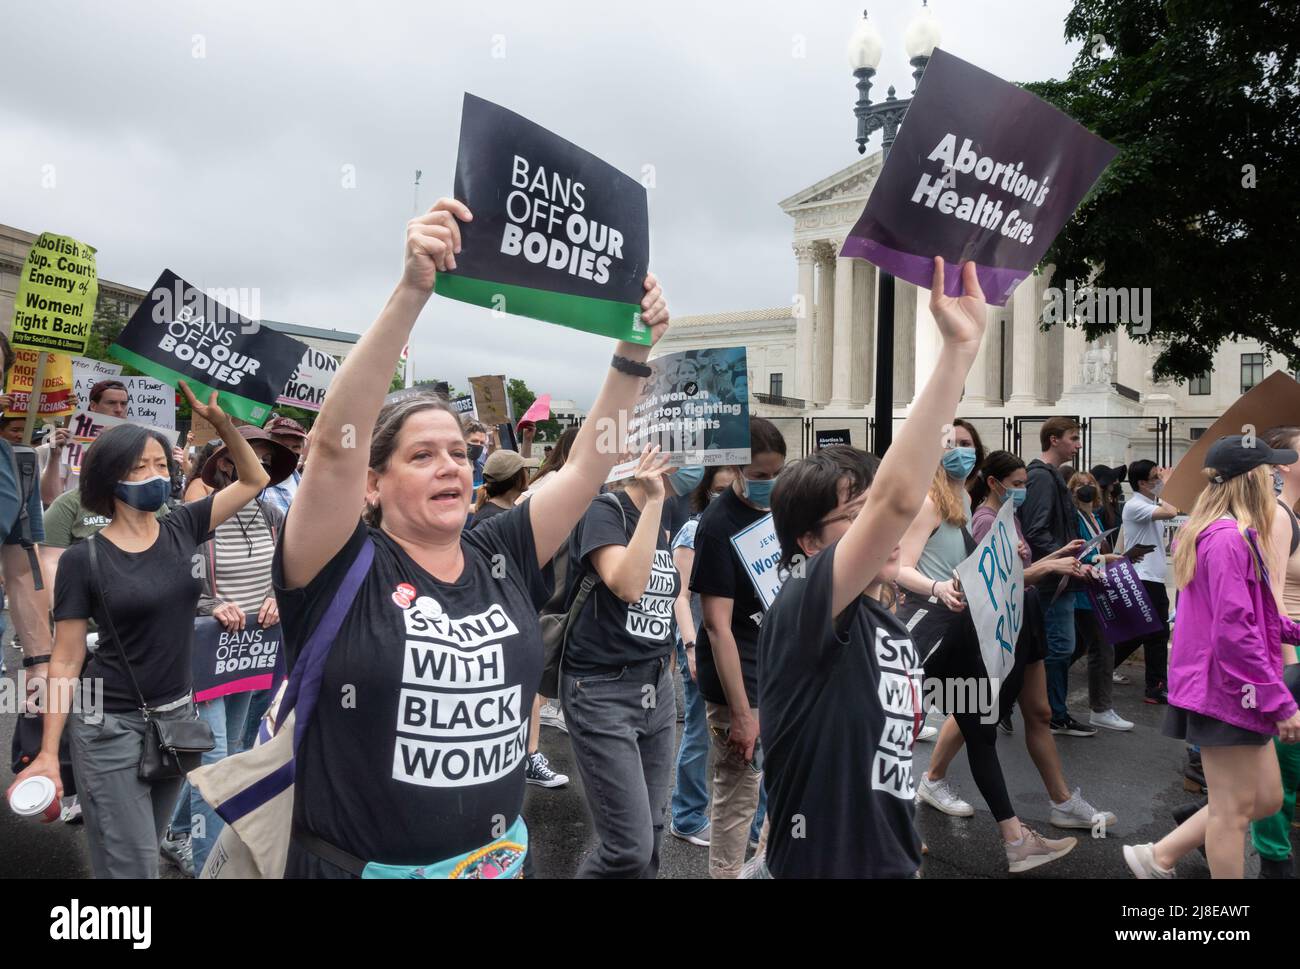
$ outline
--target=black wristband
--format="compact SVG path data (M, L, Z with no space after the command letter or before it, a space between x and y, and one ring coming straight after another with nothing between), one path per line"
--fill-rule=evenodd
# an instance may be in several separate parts
M696 647L696 643L694 641L683 644L683 648L687 650L693 649Z
M650 377L653 373L652 368L645 364L634 361L619 355L613 355L610 366L623 373L638 377Z
M51 657L51 653L37 656L25 656L22 661L24 669L50 662Z

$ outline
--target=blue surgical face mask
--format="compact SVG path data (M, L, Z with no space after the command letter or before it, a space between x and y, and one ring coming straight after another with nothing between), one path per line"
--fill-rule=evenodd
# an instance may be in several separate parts
M763 480L753 480L742 475L742 479L746 499L752 504L762 509L770 509L770 502L771 492L775 482L775 479Z
M974 468L976 459L975 449L971 447L954 447L944 452L942 463L949 476L962 481L967 478Z
M1008 500L1012 501L1013 507L1018 508L1024 503L1027 495L1027 487L1022 487L1016 488L1004 486L1004 493L1002 500L1004 503Z
M1275 496L1281 496L1284 489L1284 483L1282 475L1277 469L1272 470L1273 485Z
M668 476L675 493L679 496L689 494L701 483L704 475L704 466L685 466L677 469Z
M147 512L155 512L162 507L171 492L171 481L165 477L157 476L146 480L133 482L122 481L117 484L114 492L115 496L131 507Z

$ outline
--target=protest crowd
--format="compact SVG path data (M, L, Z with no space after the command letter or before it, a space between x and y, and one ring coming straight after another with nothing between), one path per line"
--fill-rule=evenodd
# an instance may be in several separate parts
M180 449L154 428L122 420L92 440L75 473L59 459L69 440L61 429L38 453L39 473L20 473L21 437L2 435L5 588L34 707L15 738L17 787L37 781L54 792L44 818L82 824L95 878L157 877L164 860L195 877L545 877L533 864L522 807L525 785L563 787L541 746L569 742L596 836L578 877L655 878L665 833L706 850L712 877L919 877L925 850L914 820L919 809L963 818L976 810L945 777L963 748L1013 874L1056 862L1077 845L1071 831L1105 830L1118 819L1068 781L1069 743L1135 726L1114 708L1115 668L1136 650L1144 654L1146 703L1167 706L1166 733L1187 742L1189 786L1209 792L1157 843L1116 846L1137 878L1168 878L1181 855L1203 846L1214 875L1241 877L1246 838L1253 838L1267 876L1289 877L1300 717L1282 672L1300 638L1300 428L1221 438L1204 455L1205 487L1187 510L1161 499L1168 471L1148 461L1078 470L1079 426L1070 417L1046 420L1035 455L986 451L973 424L958 417L959 394L985 333L986 307L974 265L934 264L931 309L943 345L934 371L883 459L842 444L793 460L773 423L750 416L745 463L680 464L655 445L633 454L599 446L599 429L632 409L670 319L658 281L646 275L639 309L650 343L619 343L589 417L537 461L531 426L521 426L518 451L434 392L388 392L394 365L440 273L454 270L469 209L445 199L407 227L405 272L381 314L335 374L310 431L288 416L241 424L180 381L193 413L219 435ZM1022 580L1023 603L1001 667L993 668L962 565L997 538ZM275 665L198 694L193 655L204 622L230 643L278 630ZM1051 832L1021 823L999 766L997 743L1013 743L1018 705L1025 743L1051 803ZM1128 642L1105 635L1095 593L1114 570L1131 569L1159 622ZM290 762L291 807L277 806L281 823L244 828L239 821L274 807L247 797L259 772L274 776L273 756ZM780 579L758 581L743 538L756 533L775 551ZM124 417L126 389L109 379L90 390L90 411ZM1090 711L1068 708L1070 668L1082 659ZM92 681L102 692L102 716L93 719L74 701ZM1167 558L1161 522L1188 513ZM927 771L912 772L914 744L934 743ZM949 272L961 273L961 295L943 295ZM679 742L675 680L686 701Z
M407 224L402 274L376 319L342 361L241 315L166 268L106 352L122 365L82 359L83 394L71 400L70 357L83 353L95 302L94 248L47 232L30 247L3 356L7 390L0 439L0 568L23 667L8 804L35 840L59 822L81 825L94 878L157 878L164 863L196 878L542 878L540 840L593 836L578 878L657 878L667 835L705 852L711 878L912 878L924 875L918 811L966 819L987 808L966 833L1002 847L1006 873L1052 870L1088 836L1139 879L1171 879L1180 858L1201 849L1214 877L1243 877L1249 841L1264 877L1294 878L1291 835L1300 778L1300 453L1300 405L1270 427L1219 422L1171 469L1137 454L1123 466L1082 468L1080 422L1052 415L1024 454L987 449L961 403L991 315L1033 271L1117 150L1030 94L939 50L840 259L862 258L930 293L925 338L937 351L899 429L877 419L879 456L840 442L805 451L750 408L745 346L654 352L671 325L663 290L650 269L646 186L531 121L467 93L453 194ZM587 417L533 456L550 397L510 413L502 377L471 377L472 396L394 385L431 295L592 332L615 343ZM1184 756L1186 801L1160 840L1129 844L1076 752L1103 731L1137 738L1122 667L1141 655L1142 694ZM572 783L549 759L567 744L590 826L528 826L524 801ZM962 111L927 107L945 88L982 106L971 117L1016 120L1006 152L943 131ZM131 408L145 379L153 401L182 393L194 426L186 437ZM1043 790L1009 784L998 752L1023 741ZM36 444L37 418L70 417ZM951 769L964 755L973 787L963 791Z

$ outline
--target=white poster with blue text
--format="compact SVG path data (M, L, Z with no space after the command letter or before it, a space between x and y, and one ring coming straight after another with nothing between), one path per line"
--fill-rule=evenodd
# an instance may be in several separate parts
M1014 521L1014 503L1005 502L991 529L971 555L958 565L956 570L980 643L980 651L991 685L990 698L995 703L1001 684L1014 666L1015 646L1024 621L1024 566L1018 551L1018 536Z
M775 532L773 519L770 513L733 535L730 542L739 556L765 610L769 609L785 577L780 568L781 548Z

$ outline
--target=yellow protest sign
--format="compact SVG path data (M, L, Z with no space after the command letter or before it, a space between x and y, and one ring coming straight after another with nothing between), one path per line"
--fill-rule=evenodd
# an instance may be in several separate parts
M69 237L43 232L28 252L19 280L15 300L15 313L10 340L14 347L26 347L75 355L84 354L94 315L98 291L95 249Z
M43 384L44 395L37 416L44 417L66 416L75 413L78 408L74 392L71 357L61 354L49 354ZM11 397L10 405L4 412L6 417L23 416L27 414L41 350L14 347L15 363L9 374L4 392Z

